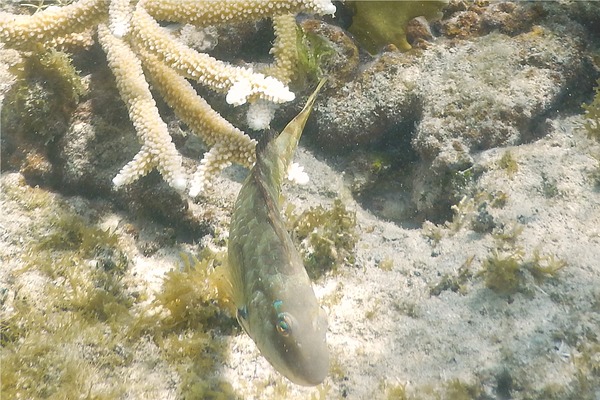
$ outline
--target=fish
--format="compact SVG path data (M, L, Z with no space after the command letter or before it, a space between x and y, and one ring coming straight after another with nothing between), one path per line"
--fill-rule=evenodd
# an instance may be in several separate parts
M322 79L298 115L273 139L257 144L257 160L244 182L235 203L230 226L228 246L228 267L231 294L238 322L253 340L261 353L275 369L293 383L304 386L316 386L326 378L329 368L329 352L326 340L328 323L326 314L319 304L302 260L285 226L279 206L283 180L286 176L301 135L319 90L325 84Z

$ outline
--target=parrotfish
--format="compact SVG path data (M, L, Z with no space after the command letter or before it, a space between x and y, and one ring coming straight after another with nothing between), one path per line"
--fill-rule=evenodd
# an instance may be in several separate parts
M313 105L317 94L324 81L321 81L302 110L283 130L277 137L257 146L257 160L243 184L235 204L229 233L228 254L228 280L239 323L256 344L261 353L275 369L296 385L313 386L322 382L328 373L329 363L328 347L326 342L327 316L319 304L301 258L286 228L281 215L279 204L283 181L286 176L300 137Z

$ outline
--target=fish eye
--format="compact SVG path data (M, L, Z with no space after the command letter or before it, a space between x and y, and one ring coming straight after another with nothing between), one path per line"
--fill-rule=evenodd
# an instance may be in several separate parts
M290 316L286 313L282 313L278 314L278 319L276 324L276 328L279 333L280 334L285 337L289 336L291 334L292 326L292 322Z

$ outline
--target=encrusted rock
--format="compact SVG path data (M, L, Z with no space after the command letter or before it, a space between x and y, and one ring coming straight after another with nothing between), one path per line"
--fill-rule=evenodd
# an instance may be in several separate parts
M419 110L414 89L420 76L417 64L418 60L413 54L395 52L385 53L372 63L354 80L318 99L318 105L313 112L318 126L318 132L314 138L320 146L332 151L341 152L376 143L383 137L386 132L402 122L414 119Z
M382 53L352 81L321 98L315 111L317 128L313 136L321 148L334 152L347 154L347 161L356 157L348 151L367 146L385 153L391 167L383 174L361 173L351 168L352 173L360 182L360 194L364 201L376 204L377 187L388 188L386 193L379 191L381 196L394 197L389 188L397 188L399 198L412 198L394 211L395 217L385 214L388 218L400 220L447 217L450 206L460 200L475 172L471 170L473 154L486 149L529 142L546 134L545 120L557 112L577 109L589 92L597 75L588 56L582 26L570 22L568 30L558 27L549 16L545 25L532 25L542 22L547 10L536 5L504 3L459 11L464 17L469 11L477 16L477 34L466 40L435 37L430 48L406 53ZM364 176L370 176L375 182L364 182ZM528 12L517 20L519 10ZM486 34L486 29L495 32Z

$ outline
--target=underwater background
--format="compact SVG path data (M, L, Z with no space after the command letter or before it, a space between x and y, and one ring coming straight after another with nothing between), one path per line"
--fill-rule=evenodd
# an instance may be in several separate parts
M111 180L141 148L101 46L92 41L85 46L58 50L16 49L0 43L1 166L0 187L0 305L1 397L8 399L281 399L600 399L600 58L600 1L453 1L337 1L335 17L298 14L296 72L289 85L297 100L279 105L270 126L278 131L296 114L322 75L329 79L319 96L294 159L310 177L306 185L285 184L281 209L329 321L330 372L324 383L311 389L293 385L275 371L230 314L228 301L217 289L211 272L225 262L232 206L248 170L236 165L215 176L211 187L196 198L172 188L157 170L117 190ZM269 19L199 28L185 40L217 59L236 65L267 62L274 35ZM157 108L186 169L195 169L208 148L173 112L171 105L152 88ZM231 107L222 96L198 85L193 87L224 118L259 141L262 133L248 128L248 106ZM0 11L27 15L71 1L1 1Z

